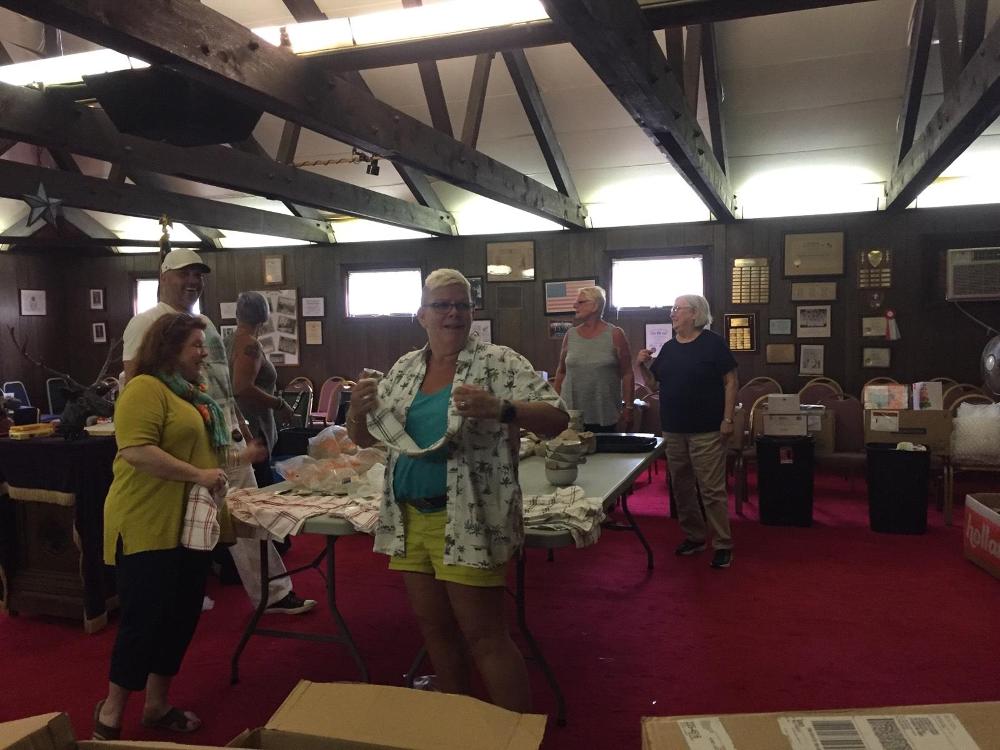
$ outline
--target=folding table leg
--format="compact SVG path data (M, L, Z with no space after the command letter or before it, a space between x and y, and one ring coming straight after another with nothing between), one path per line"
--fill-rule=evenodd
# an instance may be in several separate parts
M557 703L556 721L559 726L566 726L566 708L565 699L555 676L544 657L527 624L525 608L525 576L526 550L522 549L517 559L516 568L516 585L515 598L518 624L519 629L527 644L532 656L541 669L545 678L553 692Z

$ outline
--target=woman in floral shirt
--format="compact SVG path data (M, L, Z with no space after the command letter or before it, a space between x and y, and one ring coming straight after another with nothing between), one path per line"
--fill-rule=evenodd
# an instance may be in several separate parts
M478 667L493 703L518 712L530 710L530 695L524 659L509 636L504 615L504 587L508 560L519 552L523 539L521 496L517 472L519 427L541 434L557 434L569 421L557 393L537 375L529 361L509 348L481 342L470 334L472 315L470 284L459 271L441 268L426 277L418 319L428 335L428 346L402 356L382 380L361 379L353 390L347 422L351 437L363 447L382 440L391 451L374 549L392 555L389 568L401 571L442 691L469 694L471 661Z

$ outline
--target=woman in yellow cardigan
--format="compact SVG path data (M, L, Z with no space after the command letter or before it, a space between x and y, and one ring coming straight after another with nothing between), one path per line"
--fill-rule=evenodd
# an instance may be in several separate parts
M120 739L123 716L131 691L145 690L142 725L181 732L195 731L202 723L195 714L173 707L168 698L169 685L177 673L200 616L211 552L181 546L182 527L191 487L202 486L214 494L224 491L227 479L217 454L229 441L220 407L205 393L200 371L207 353L204 347L204 322L186 313L161 316L146 333L137 357L137 375L129 381L116 404L115 423L118 453L114 463L114 479L104 507L104 552L106 563L116 565L122 616L111 659L108 695L95 706L93 738L104 740ZM233 533L223 505L219 520L224 538Z

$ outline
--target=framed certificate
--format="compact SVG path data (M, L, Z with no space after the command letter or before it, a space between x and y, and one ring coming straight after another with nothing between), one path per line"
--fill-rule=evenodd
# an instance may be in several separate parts
M841 231L832 233L786 234L784 240L784 273L785 277L842 275L844 271L843 261L844 235Z

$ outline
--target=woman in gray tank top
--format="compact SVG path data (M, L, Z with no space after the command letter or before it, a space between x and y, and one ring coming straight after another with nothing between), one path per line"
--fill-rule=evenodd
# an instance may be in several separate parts
M249 424L253 437L264 440L270 457L277 440L276 413L284 417L291 416L289 405L275 393L277 374L274 366L265 355L257 338L270 313L267 299L258 292L244 292L239 295L236 306L237 328L231 344L229 359L232 371L232 383L238 406ZM254 470L260 487L273 483L270 473L269 460L265 459L261 464L254 464Z
M634 396L634 378L628 341L622 329L605 322L602 318L606 303L606 293L599 285L581 288L574 306L576 325L568 331L563 341L560 358L553 385L569 409L582 411L585 428L595 432L624 431L631 422Z

